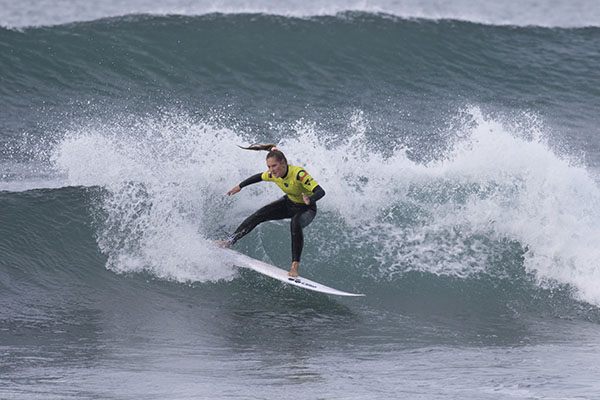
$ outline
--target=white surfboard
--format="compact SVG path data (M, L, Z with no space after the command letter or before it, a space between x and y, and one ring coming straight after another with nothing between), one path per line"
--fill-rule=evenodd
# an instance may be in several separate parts
M251 269L262 274L291 285L314 291L333 295L346 296L364 296L364 294L349 293L335 289L299 276L294 278L288 276L288 272L284 270L264 262L255 259L231 249L223 249L228 251L232 256L232 263L236 266Z

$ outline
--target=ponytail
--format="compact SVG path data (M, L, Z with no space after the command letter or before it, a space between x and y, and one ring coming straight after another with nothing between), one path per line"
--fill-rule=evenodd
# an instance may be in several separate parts
M275 158L279 162L284 161L287 165L287 160L283 152L277 149L276 144L260 144L256 143L258 144L253 144L247 147L237 146L243 149L259 151L264 150L269 152L266 157L267 159L271 158Z
M273 150L273 148L277 149L275 144L264 144L256 143L258 144L253 144L247 147L243 147L238 145L241 149L252 150L259 151L264 150L269 151L269 152Z

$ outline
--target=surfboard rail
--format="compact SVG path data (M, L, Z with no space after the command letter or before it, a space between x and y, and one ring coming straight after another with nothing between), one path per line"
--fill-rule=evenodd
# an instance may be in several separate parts
M222 249L231 254L231 261L235 266L250 269L267 276L293 286L322 293L333 295L352 297L361 297L366 295L357 293L351 293L339 290L308 279L300 276L296 277L289 277L287 271L262 261L258 260L232 249Z

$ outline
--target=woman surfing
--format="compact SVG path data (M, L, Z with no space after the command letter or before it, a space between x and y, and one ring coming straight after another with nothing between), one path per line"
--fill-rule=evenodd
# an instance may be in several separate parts
M217 245L224 247L230 247L256 227L260 223L271 220L291 219L292 263L288 276L297 278L300 259L303 247L303 230L314 218L317 212L316 202L324 196L325 192L304 168L288 164L285 155L272 144L261 144L243 148L251 150L265 150L269 152L266 157L267 171L253 175L228 191L226 195L234 195L246 186L263 181L273 182L285 193L283 197L261 208L242 222L238 228L224 241L217 241Z

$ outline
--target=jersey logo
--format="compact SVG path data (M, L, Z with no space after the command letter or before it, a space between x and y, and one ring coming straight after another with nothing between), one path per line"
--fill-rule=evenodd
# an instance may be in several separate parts
M304 178L308 175L306 171L302 170L298 172L297 176L297 180L301 181L302 182Z

